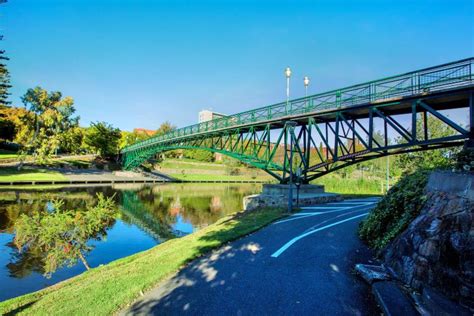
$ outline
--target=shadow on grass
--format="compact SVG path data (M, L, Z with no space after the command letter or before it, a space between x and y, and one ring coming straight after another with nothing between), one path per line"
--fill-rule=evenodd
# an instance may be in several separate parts
M21 312L29 308L37 302L35 301L33 301L26 304L20 306L15 309L8 312L2 315L8 316L11 316L16 315Z

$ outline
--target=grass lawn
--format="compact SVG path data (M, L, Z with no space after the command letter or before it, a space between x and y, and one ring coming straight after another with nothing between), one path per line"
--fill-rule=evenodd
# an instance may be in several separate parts
M211 163L199 162L197 163L189 160L183 161L173 159L168 159L160 163L161 168L178 169L176 170L185 169L193 169L208 170L225 169L226 166L222 164L215 163Z
M343 178L336 176L331 175L327 175L312 182L316 184L321 184L325 186L326 192L331 192L345 194L359 194L378 195L383 194L381 190L386 188L381 186L381 180L376 179L354 178Z
M6 168L0 168L0 182L5 181L5 182L16 181L54 181L67 180L67 178L61 174L57 172L44 169L37 169L23 168L21 171L16 168L8 167Z
M2 149L0 149L0 160L5 159L16 159L19 155L16 153L15 152Z
M16 154L12 154L0 153L0 160L5 159L15 159L19 156Z
M188 262L225 243L250 233L268 224L284 215L283 210L267 208L257 212L243 213L226 217L211 225L197 232L184 237L170 240L151 249L113 262L104 266L92 269L78 276L52 286L43 290L5 301L0 304L0 314L51 315L110 315L134 301L140 295L140 291L144 291L151 288L167 277L176 272Z
M251 176L242 175L238 175L234 176L230 175L225 175L203 174L181 174L175 173L177 174L168 174L172 177L180 180L195 181L276 181L269 177L257 177L253 180Z

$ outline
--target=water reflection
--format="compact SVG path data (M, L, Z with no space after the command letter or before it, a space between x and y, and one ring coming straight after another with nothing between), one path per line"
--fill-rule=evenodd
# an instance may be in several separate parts
M96 203L96 193L101 192L106 196L113 197L119 208L117 219L104 229L108 236L106 241L89 240L92 247L96 247L86 257L92 267L147 249L168 239L182 236L209 225L225 215L241 209L243 196L256 193L260 190L260 186L251 184L239 185L217 184L170 184L158 185L123 184L114 186L82 187L28 191L14 190L0 191L0 301L12 297L39 289L85 271L80 265L61 269L48 281L41 276L44 272L42 259L45 254L36 250L19 253L13 243L15 223L21 214L30 215L38 211L48 211L52 200L59 199L64 200L64 209L84 210Z

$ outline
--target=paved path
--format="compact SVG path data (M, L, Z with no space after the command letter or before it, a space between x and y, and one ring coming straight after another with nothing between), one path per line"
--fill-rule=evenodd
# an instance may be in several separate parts
M147 294L122 314L197 315L369 315L379 314L368 288L352 271L354 264L358 262L367 262L371 257L371 252L357 239L356 232L358 223L374 205L375 199L361 199L326 204L313 207L306 207L300 212L273 224L249 236L232 243L194 262L175 276Z

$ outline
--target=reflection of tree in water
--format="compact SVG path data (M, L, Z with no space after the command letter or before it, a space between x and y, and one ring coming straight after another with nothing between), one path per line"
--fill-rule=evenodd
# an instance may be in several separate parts
M22 214L15 223L15 236L13 242L22 256L17 257L18 260L7 266L10 271L11 275L24 276L24 268L29 268L36 271L43 270L45 276L49 277L59 268L63 266L72 267L79 260L83 263L86 269L90 268L84 256L95 247L89 244L90 240L102 240L106 238L108 228L115 224L116 206L112 199L104 197L103 194L97 194L97 203L93 206L89 206L83 211L65 208L63 200L55 200L46 210L40 210L29 215ZM31 267L31 263L35 263L36 269ZM42 267L38 269L38 260Z
M47 213L47 205L50 201L64 198L64 208L80 211L84 211L89 206L94 204L97 199L94 194L82 190L79 192L72 191L58 192L52 191L44 192L38 191L28 192L22 191L8 192L3 196L8 196L10 199L0 199L0 233L14 234L15 230L15 225L23 214L30 217L34 214L41 213ZM31 247L26 251L19 252L12 240L4 246L11 248L10 255L10 261L6 266L12 277L22 278L27 276L34 272L45 274L44 264L45 254L39 247ZM95 234L87 239L97 239L101 236L105 236L106 230L113 225L115 221L111 220ZM96 192L102 190L93 190ZM111 194L114 192L107 192Z
M11 257L10 261L6 266L9 272L11 277L19 278L23 278L29 275L33 272L44 274L45 272L43 264L43 253L36 250L26 252L19 252L13 242L10 242L5 245L11 248Z

